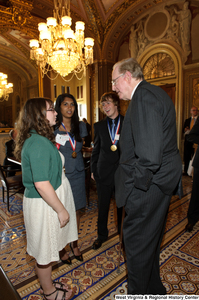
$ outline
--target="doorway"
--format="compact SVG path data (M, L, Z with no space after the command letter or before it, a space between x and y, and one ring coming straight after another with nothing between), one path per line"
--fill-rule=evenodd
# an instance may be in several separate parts
M175 107L175 98L176 88L176 84L174 83L172 84L160 85L160 86L169 96L172 100Z

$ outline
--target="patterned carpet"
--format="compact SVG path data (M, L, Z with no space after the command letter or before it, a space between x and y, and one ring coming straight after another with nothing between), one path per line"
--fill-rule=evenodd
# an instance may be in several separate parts
M66 248L69 252L72 259L72 265L65 265L60 262L54 263L53 268L53 279L70 284L75 292L73 299L103 299L107 300L114 299L116 294L127 294L127 275L125 259L122 252L119 268L119 238L116 232L116 222L115 224L116 211L114 200L111 201L109 217L109 238L100 249L94 251L90 248L97 236L97 196L95 190L91 189L89 205L82 211L79 238L79 245L84 257L84 262L78 262L73 256L68 247ZM199 294L199 222L195 227L193 232L189 233L185 232L184 228L187 221L186 216L192 187L191 178L187 177L183 177L183 184L184 196L181 200L175 196L171 200L166 228L161 250L160 267L162 280L167 290L167 294ZM0 193L0 263L13 284L21 296L23 300L36 300L43 299L40 293L39 283L36 277L34 268L35 260L26 253L26 234L23 222L22 205L22 195L13 196L11 200L10 212L7 212L6 206L3 202Z

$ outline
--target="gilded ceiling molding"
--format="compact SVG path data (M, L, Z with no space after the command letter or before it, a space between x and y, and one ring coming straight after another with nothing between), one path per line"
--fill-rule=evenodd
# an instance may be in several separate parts
M122 14L128 10L129 10L129 6L130 7L134 8L133 7L143 1L141 0L137 0L131 1L133 0L127 0L118 7L111 15L108 19L105 24L104 35L106 35L111 27L119 17L121 17Z
M118 0L114 0L116 1L106 10L104 4L102 0L100 0L101 4L102 8L103 6L104 11L106 14L113 8L116 3L117 5Z
M95 36L95 41L97 38L98 43L101 45L102 45L104 37L104 28L102 24L102 22L99 16L100 16L100 14L93 0L84 0L83 3L84 7L91 25L89 25L89 28L90 32L93 32Z
M22 26L25 24L27 19L31 19L32 17L30 13L33 8L32 1L14 0L10 0L10 2L12 6L12 19L13 23L17 25Z
M101 5L103 8L105 14L113 7L115 3L112 4L108 9L108 10L105 9L104 4L102 0L100 0Z
M38 28L38 23L42 21L43 21L43 19L36 17L32 17L31 15L31 11L33 8L32 1L10 0L10 2L12 6L8 8L6 8L2 6L0 6L0 32L3 34L7 32L11 29L18 30L26 34L32 38L38 39L39 35ZM19 47L12 41L15 45L17 47L22 51L21 45L19 43ZM5 39L9 39L7 35Z
M8 29L9 28L4 27L0 27L0 34L3 35L7 33Z
M38 34L37 25L42 20L36 17L33 18L31 15L31 11L33 8L32 1L12 0L10 0L10 2L11 6L7 8L0 6L0 22L1 30L3 26L4 27L8 29L16 29L29 34L33 37L38 37Z
M30 56L30 52L28 48L27 49L23 47L21 43L20 43L15 39L10 36L11 35L9 35L5 34L1 36L4 36L6 40L7 40L18 49L19 49L19 51L23 53L26 57L26 58L30 63L31 61Z
M12 50L8 51L5 54L5 52L1 55L0 53L0 62L1 64L6 62L6 65L10 67L9 68L15 71L21 78L26 78L24 79L28 82L31 80L36 78L37 72L35 72L35 70L34 66L30 63L27 62L27 59L18 53L16 56L16 51ZM11 59L12 57L12 61Z

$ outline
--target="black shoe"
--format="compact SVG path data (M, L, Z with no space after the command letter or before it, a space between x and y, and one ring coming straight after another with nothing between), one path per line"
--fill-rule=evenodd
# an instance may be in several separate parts
M63 263L66 264L71 265L72 263L70 256L68 259L64 260L63 260L60 258Z
M193 230L194 224L190 223L189 223L185 226L185 230L189 232L191 232Z
M94 241L94 242L92 246L92 249L96 250L99 249L104 241L98 238Z
M83 257L82 254L81 254L77 256L75 255L72 247L70 243L70 247L73 254L75 258L79 261L83 261Z

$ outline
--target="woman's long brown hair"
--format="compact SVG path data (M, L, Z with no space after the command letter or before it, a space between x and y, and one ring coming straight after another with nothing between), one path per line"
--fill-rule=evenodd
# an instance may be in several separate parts
M53 132L53 128L50 126L49 122L46 118L46 102L48 102L51 108L52 106L53 108L53 103L50 99L44 98L32 98L27 101L24 106L20 112L16 127L17 131L16 145L14 153L15 157L20 160L21 158L21 153L23 145L25 141L25 140L29 138L31 134L30 133L31 130L35 130L38 134L47 138L52 142L54 143L55 141L55 137Z

